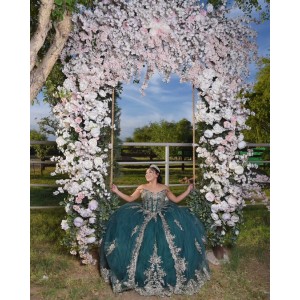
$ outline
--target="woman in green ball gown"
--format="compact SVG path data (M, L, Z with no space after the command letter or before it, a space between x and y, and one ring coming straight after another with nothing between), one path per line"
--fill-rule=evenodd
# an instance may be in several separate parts
M209 268L206 260L205 245L206 240L204 226L194 214L186 207L181 207L176 204L185 198L192 191L193 185L189 185L188 189L179 196L175 196L166 185L161 184L160 170L156 165L152 165L147 169L145 177L148 183L140 185L131 196L125 194L118 190L117 186L112 185L112 191L127 202L113 213L108 222L100 246L100 271L105 280L111 283L114 292L120 292L133 289L142 295L170 296L172 294L192 294L198 292L209 277ZM135 202L140 196L143 203Z

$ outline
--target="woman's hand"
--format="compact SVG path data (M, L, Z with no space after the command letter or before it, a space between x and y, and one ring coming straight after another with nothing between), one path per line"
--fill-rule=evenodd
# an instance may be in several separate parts
M194 189L194 185L192 184L190 184L187 189L187 190L189 193Z
M113 193L117 193L118 191L118 187L114 184L112 184L111 189L111 190Z

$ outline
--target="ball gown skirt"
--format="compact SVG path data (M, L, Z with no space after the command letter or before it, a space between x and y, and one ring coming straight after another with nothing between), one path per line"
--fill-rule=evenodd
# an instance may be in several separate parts
M194 214L186 207L181 207L167 199L165 190L155 193L144 189L141 194L142 202L133 202L123 205L112 214L109 220L100 245L100 268L101 274L105 281L111 283L114 293L132 289L143 295L169 296L173 294L192 294L198 292L209 277L209 267L206 259L205 244L206 240L204 226Z

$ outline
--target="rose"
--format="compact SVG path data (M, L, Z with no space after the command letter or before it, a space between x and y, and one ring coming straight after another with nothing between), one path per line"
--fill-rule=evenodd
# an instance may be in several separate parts
M212 192L208 192L209 193L206 193L205 197L208 201L212 202L213 200L214 202L215 196Z
M90 210L94 210L97 209L98 205L98 202L95 200L91 200L88 205L88 207Z
M66 144L68 142L60 136L56 139L57 146L58 145L60 147Z
M235 223L233 221L229 220L228 220L226 224L231 227L235 226Z
M233 216L232 214L231 221L235 223L239 221L239 216L234 214Z
M246 142L244 141L242 141L238 143L238 148L241 149L245 148L246 146Z
M219 211L220 205L218 204L212 204L211 206L211 210L214 214L215 213Z
M242 174L244 172L244 168L243 167L238 165L238 167L237 165L234 169L234 172L238 175Z
M237 200L234 196L230 195L227 199L227 201L229 205L234 207L235 206L237 205Z
M62 220L61 224L61 228L64 230L70 229L69 228L69 224L68 226L67 220Z
M81 227L83 224L84 220L80 217L76 217L73 222L76 227Z
M207 138L211 138L213 136L213 132L211 130L207 130L204 132L204 136Z
M229 168L231 169L235 169L235 168L237 165L236 161L232 160L229 164Z
M222 214L222 218L225 222L226 221L231 219L231 217L230 213L226 213Z
M219 218L218 214L214 213L212 213L211 216L211 218L215 221L219 219Z
M86 241L88 244L93 243L95 242L96 238L94 237L88 237L86 240Z
M214 224L217 226L221 226L222 224L221 220L219 219L220 220L215 220Z
M221 201L220 205L220 209L225 212L229 209L229 206L227 202L225 201Z
M94 224L96 219L95 217L91 217L90 219L89 217L89 222L90 224Z

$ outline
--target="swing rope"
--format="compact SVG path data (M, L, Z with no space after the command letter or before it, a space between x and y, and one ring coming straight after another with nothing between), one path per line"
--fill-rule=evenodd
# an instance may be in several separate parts
M110 179L110 187L112 186L113 182L113 167L114 149L114 117L115 97L114 89L113 87L112 94L112 101L111 118L111 160L110 158L111 162Z
M195 97L194 93L195 95L194 89L195 91L194 85L193 83L192 88L192 113L193 137L193 144L192 148L193 154L193 185L195 189L195 186L196 177L195 173L196 173L195 162L196 158L195 157Z

